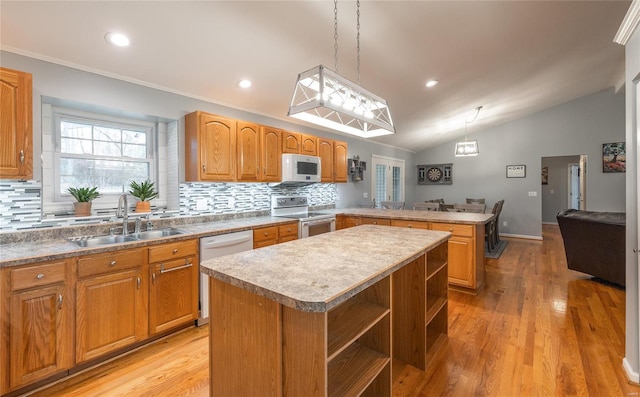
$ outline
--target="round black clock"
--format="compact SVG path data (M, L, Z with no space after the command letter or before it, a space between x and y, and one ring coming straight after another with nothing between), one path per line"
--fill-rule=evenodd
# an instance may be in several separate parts
M439 182L442 177L442 172L440 168L434 167L432 167L428 169L427 173L427 177L429 181L434 182Z

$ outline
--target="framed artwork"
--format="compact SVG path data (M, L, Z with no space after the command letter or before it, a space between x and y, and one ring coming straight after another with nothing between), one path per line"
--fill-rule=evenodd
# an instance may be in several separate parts
M507 165L506 168L506 177L509 178L526 178L526 165Z
M541 184L543 185L547 185L548 183L548 167L544 166L546 167L542 167L541 174Z
M626 172L626 157L625 142L621 142L617 143L609 143L603 144L603 173L622 173Z

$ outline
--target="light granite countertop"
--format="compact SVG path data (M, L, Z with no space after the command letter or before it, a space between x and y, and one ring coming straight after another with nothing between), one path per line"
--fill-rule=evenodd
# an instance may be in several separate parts
M116 251L124 249L156 245L165 243L228 233L295 222L295 219L266 216L258 216L192 224L179 225L172 227L182 232L182 234L153 239L135 241L88 248L81 248L76 244L63 238L57 238L33 241L26 238L19 242L0 244L0 268L52 260L74 257L82 255ZM28 237L28 232L23 233Z
M367 208L343 208L341 209L329 209L319 211L328 213L350 215L369 217L395 219L446 223L463 224L485 224L492 220L495 215L490 213L451 212L447 211L402 210Z
M205 261L201 265L201 272L224 282L244 289L298 310L313 312L325 312L402 267L426 252L449 239L451 233L416 229L402 229L385 226L364 225L324 234Z

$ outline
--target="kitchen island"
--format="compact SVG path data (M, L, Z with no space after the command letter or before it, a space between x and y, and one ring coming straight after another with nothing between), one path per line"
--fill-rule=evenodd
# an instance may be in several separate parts
M451 233L413 229L400 233L394 228L366 225L206 261L200 270L210 276L210 371L211 395L311 396L366 395L374 396L391 395L392 357L425 370L430 357L447 335L447 242Z

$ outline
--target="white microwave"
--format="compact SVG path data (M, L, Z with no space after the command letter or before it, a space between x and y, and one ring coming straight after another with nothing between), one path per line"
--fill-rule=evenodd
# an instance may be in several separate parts
M282 154L282 184L298 184L315 183L321 181L321 161L320 157L295 154Z

